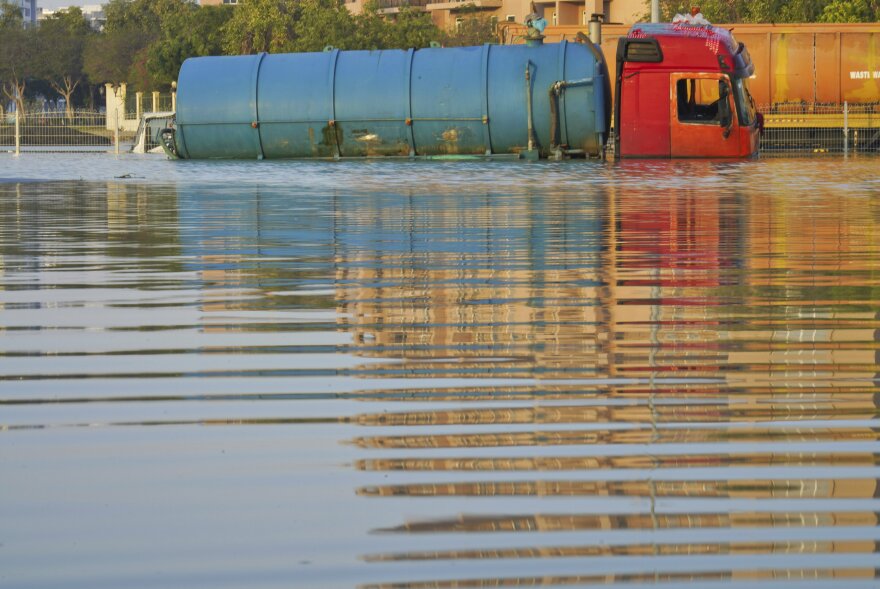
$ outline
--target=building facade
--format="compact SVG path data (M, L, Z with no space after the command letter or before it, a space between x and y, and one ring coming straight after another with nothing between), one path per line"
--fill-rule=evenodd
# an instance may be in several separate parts
M36 0L17 0L13 3L18 5L21 11L23 21L25 25L37 23L37 5Z
M87 4L79 7L82 12L83 16L94 30L101 31L106 23L106 17L103 9L103 5L97 4ZM71 7L62 7L55 9L41 9L37 20L42 20L50 17L58 13L66 12Z

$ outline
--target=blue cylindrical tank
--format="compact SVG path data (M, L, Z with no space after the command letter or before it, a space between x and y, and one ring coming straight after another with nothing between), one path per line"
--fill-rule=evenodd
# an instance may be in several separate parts
M545 156L555 153L601 154L610 124L610 85L604 57L593 44L564 42L557 44L362 51L328 51L321 53L277 54L186 59L181 69L178 84L175 145L181 158L268 158L511 154L525 152L529 146L529 118L533 119L532 152Z

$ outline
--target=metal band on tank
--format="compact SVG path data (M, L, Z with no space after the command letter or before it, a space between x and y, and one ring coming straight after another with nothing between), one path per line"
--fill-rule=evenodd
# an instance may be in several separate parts
M268 53L262 52L257 57L256 65L255 65L252 77L252 91L253 113L253 119L251 124L256 133L256 142L258 153L258 159L264 159L264 154L262 144L260 128L258 100L258 92L259 78L262 61Z
M485 145L485 155L492 155L490 124L488 113L488 68L491 45L484 44L482 50L481 77L482 75L481 94L481 104L483 128L483 133Z
M415 49L411 48L407 50L407 68L405 76L406 98L405 104L406 108L405 115L406 119L405 123L408 129L410 144L410 156L414 156L416 152L414 133L414 126L412 114L412 88L411 84L412 76L412 69Z
M560 131L560 141L561 145L570 146L568 141L566 115L566 107L565 94L562 92L559 98L558 111ZM557 79L561 81L566 81L565 70L568 44L566 40L562 40L559 45L560 58L558 58L559 73Z
M338 159L341 155L337 130L335 126L336 113L335 102L335 84L337 63L340 49L333 49L330 59L329 76L329 82L328 86L330 90L329 104L330 104L331 119L327 124L332 126L334 157Z
M175 135L175 142L178 153L184 159L190 159L186 145L184 134L184 127L187 125L177 120L177 113L175 113L175 122L177 127ZM183 65L181 68L181 73L183 70Z
M186 149L185 137L183 131L184 124L178 124L177 129L175 135L175 142L177 150L180 155L183 159L190 159L187 148Z

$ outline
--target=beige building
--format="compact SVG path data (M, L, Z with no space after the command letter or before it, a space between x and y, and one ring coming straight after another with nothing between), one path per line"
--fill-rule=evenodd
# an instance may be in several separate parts
M430 13L435 24L443 28L452 27L463 14L468 14L475 9L486 16L493 17L500 22L504 21L522 23L526 15L530 13L531 0L377 0L380 11L389 14L399 12L401 8L410 7ZM626 24L630 24L641 20L648 10L645 0L534 0L537 11L543 14L549 25L585 25L593 14L603 15L605 22ZM344 0L349 9L355 14L360 13L368 0ZM201 5L237 4L240 0L201 0Z
M397 12L402 7L413 7L429 12L437 25L444 28L452 27L463 14L469 14L475 9L488 16L496 18L500 22L510 22L523 23L526 15L531 12L531 0L378 0L380 10L389 13ZM602 15L606 22L629 24L640 20L647 10L645 0L534 0L537 12L543 15L549 25L585 25L594 14ZM347 4L353 12L358 13L366 0L346 0Z

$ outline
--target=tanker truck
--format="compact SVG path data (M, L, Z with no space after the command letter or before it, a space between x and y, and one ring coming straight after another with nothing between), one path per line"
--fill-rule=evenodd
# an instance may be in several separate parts
M678 24L636 24L617 46L614 101L609 72L602 50L581 34L575 42L512 45L398 50L346 51L328 48L324 52L190 58L183 63L178 80L177 110L174 124L162 132L162 144L169 156L186 159L217 158L349 158L368 157L455 158L476 157L537 158L605 157L613 120L615 157L749 157L757 152L760 120L748 91L748 79L755 71L747 50L724 28Z

